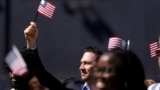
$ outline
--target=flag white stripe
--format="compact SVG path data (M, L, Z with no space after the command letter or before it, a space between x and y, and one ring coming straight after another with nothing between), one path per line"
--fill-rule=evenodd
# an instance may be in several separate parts
M117 37L111 37L109 40L108 46L108 50L110 50L117 47L124 49L126 46L125 42L126 43L123 39ZM123 46L122 44L123 42Z
M45 14L52 15L52 12L48 12L45 10L43 10L45 9L40 7L39 11L44 13Z
M48 13L53 14L54 10L55 9L50 9L46 7L47 8L45 8L41 6L39 7L39 11L46 11L43 13Z
M50 18L53 14L52 13L54 12L49 12L45 10L45 9L40 7L38 11L45 15L50 16Z

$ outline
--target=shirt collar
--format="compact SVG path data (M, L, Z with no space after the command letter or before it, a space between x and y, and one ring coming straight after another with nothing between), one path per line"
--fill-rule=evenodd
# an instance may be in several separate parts
M84 90L85 86L87 89L87 90L91 90L90 89L87 83L87 82L85 82L82 88L82 90Z

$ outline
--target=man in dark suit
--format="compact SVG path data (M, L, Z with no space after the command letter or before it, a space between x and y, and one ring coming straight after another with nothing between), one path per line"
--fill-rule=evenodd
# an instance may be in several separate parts
M79 80L72 78L65 80L64 79L63 85L65 85L65 87L73 90L94 90L96 89L93 77L93 70L96 64L96 62L98 59L101 53L99 49L95 47L90 46L86 48L85 47L84 53L81 59L80 67L79 68L81 75L82 82L81 80ZM24 30L24 35L26 40L27 48L27 49L31 49L34 53L35 51L36 50L36 53L38 53L36 49L36 41L38 36L38 30L36 24L37 23L31 22L29 26ZM39 60L40 61L38 54L37 54L36 54Z
M25 61L27 65L28 72L20 76L17 76L13 75L14 79L16 80L14 84L14 88L17 90L71 90L66 88L65 87L59 80L58 80L47 71L43 65L39 57L38 52L36 48L33 48L32 47L31 43L33 44L35 40L33 39L36 38L37 38L38 34L36 31L37 29L35 24L34 23L30 23L32 24L27 28L25 29L27 30L31 30L29 31L33 34L31 35L26 35L25 33L25 37L27 42L27 47L22 50L21 53L24 58ZM34 47L36 45L32 46ZM12 75L12 72L11 73Z

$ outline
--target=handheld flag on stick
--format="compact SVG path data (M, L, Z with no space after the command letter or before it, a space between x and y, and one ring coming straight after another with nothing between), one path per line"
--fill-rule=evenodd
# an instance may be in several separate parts
M35 23L38 15L38 12L43 15L49 18L52 18L54 12L56 7L54 6L56 5L54 5L50 2L46 0L41 0L41 1L38 8L35 19L34 20Z
M150 53L152 58L155 57L160 56L158 54L160 53L160 49L159 51L160 45L160 35L159 38L158 43L157 41L150 44Z
M10 52L6 55L5 60L5 61L13 73L13 74L17 76L21 76L28 72L27 66L23 58L15 45L14 47L13 45L12 50L10 50Z
M158 42L157 41L150 44L150 51L151 57L156 57L157 56L156 51L158 48Z
M130 40L127 41L127 42L124 40L118 37L111 37L110 39L109 37L108 50L110 50L115 48L119 48L129 50L130 46Z

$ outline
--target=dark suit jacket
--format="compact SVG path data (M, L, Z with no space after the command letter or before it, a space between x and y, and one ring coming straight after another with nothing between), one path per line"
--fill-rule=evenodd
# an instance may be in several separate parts
M30 72L29 76L27 76L27 81L24 82L27 82L30 78L31 77L33 76L31 75L36 75L38 78L41 84L49 88L51 89L49 90L81 90L84 83L84 82L81 81L74 78L70 78L63 81L65 82L62 83L48 72L45 69L43 65L39 56L38 51L37 49L33 50L28 49L24 49L21 51L23 58L24 56L25 61L27 64L28 68ZM23 89L18 89L21 90L25 90L24 87L28 87L26 85L22 85L22 82L19 83L20 88L22 86ZM19 81L21 81L20 79Z
M15 87L19 89L17 90L28 90L28 81L34 76L36 76L41 84L47 87L51 90L67 90L62 83L53 76L48 72L45 69L39 57L37 49L33 50L27 49L23 49L21 52L22 55L27 65L27 67L29 71L29 73L24 77L16 77L17 83L16 81L16 86L18 87Z
M73 90L82 90L83 84L84 86L84 82L80 80L74 78L70 78L65 80L64 79L63 85L67 88Z

